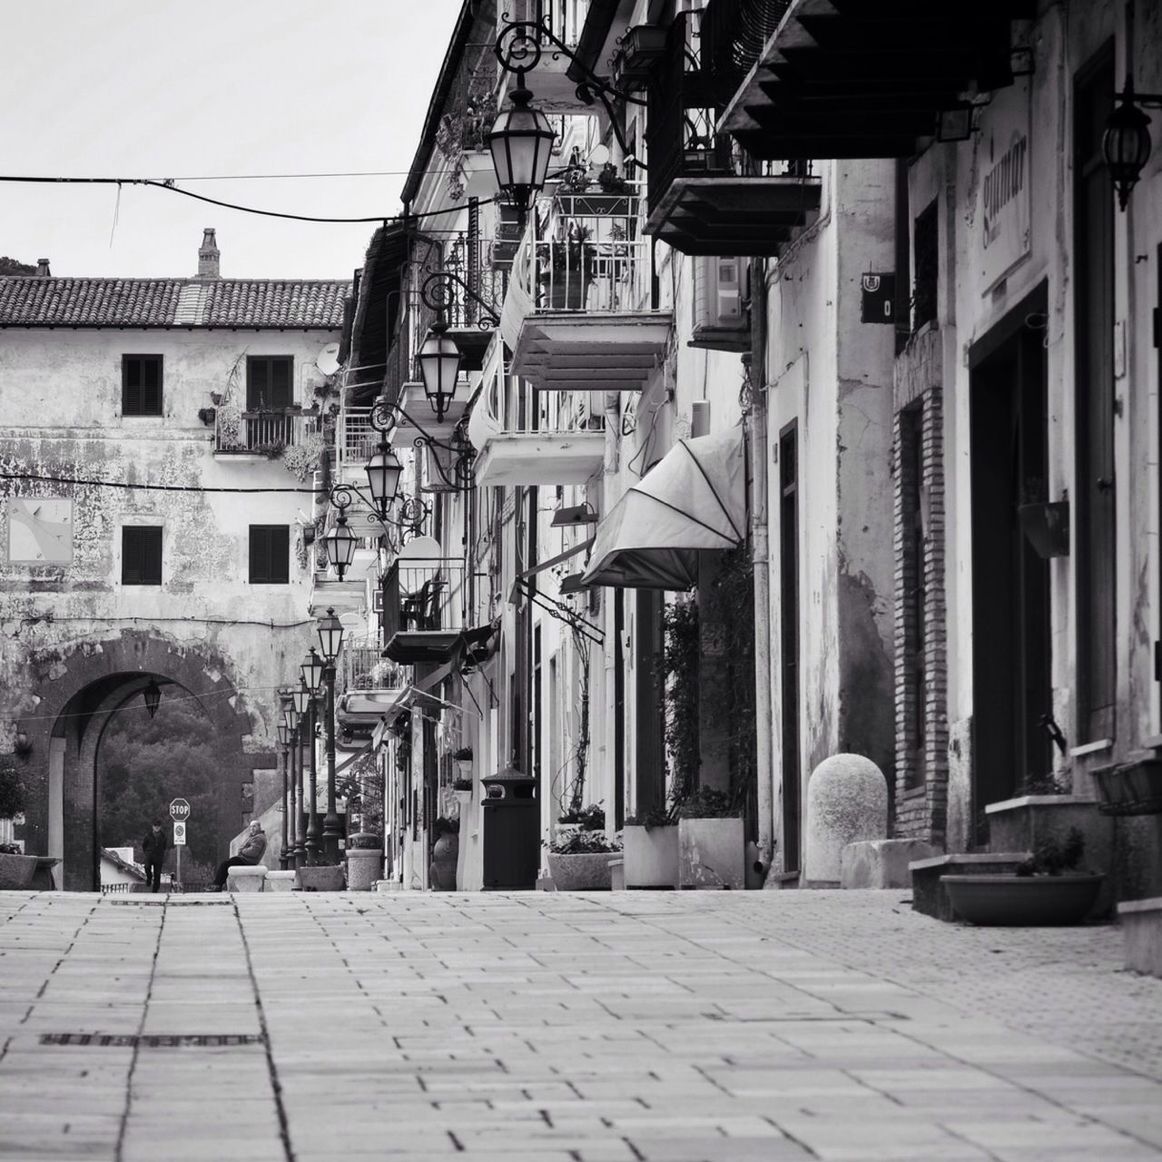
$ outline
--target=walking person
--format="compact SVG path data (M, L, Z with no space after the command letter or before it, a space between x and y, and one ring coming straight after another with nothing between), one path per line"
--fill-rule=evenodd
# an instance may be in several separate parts
M260 862L267 846L267 840L259 820L252 820L246 837L236 855L222 862L218 867L214 880L215 890L221 891L225 887L230 867L245 865L254 866Z
M155 821L141 843L147 882L151 885L151 891L156 893L159 889L161 875L165 854L169 847L169 838L164 824Z

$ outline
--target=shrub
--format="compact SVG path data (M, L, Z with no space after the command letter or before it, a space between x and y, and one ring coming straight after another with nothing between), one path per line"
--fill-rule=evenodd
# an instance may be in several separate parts
M558 823L569 824L579 824L583 832L591 832L603 830L605 826L605 812L601 804L592 804L586 807L568 810L558 817Z
M611 841L603 832L582 830L561 836L552 843L550 850L556 854L596 854L621 851L621 844L615 840Z
M1016 875L1024 877L1039 875L1059 876L1064 872L1079 871L1085 848L1085 837L1078 828L1072 826L1063 842L1053 835L1044 837L1036 843L1032 857L1019 865L1016 870Z
M656 805L643 812L627 817L624 822L628 826L642 826L648 829L653 828L673 825L676 820L675 809L668 809L660 805Z
M9 763L0 766L0 819L11 819L24 812L26 799L24 785L17 768Z
M729 795L724 792L708 787L702 787L678 804L678 818L722 818L737 817L740 813L737 805L733 804Z

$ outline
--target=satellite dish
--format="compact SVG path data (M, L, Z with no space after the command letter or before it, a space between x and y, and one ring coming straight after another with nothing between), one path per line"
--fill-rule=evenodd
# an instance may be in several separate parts
M315 361L316 367L325 375L333 375L339 370L339 342L333 342L325 345L319 353Z

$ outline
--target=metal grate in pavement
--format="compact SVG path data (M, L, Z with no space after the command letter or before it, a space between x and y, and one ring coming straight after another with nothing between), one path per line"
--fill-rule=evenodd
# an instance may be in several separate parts
M147 1048L218 1047L264 1044L266 1040L262 1034L163 1034L147 1035L125 1034L61 1033L48 1033L40 1035L40 1045Z

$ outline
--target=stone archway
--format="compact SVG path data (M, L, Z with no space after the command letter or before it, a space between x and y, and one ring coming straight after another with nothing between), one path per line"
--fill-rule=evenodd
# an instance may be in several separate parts
M37 718L48 769L42 770L42 794L32 794L25 832L31 847L62 858L56 873L57 886L69 890L94 890L99 886L97 824L97 755L101 740L114 712L153 681L178 687L197 699L220 737L236 744L228 748L238 758L234 769L221 773L228 791L251 778L256 756L245 753L243 739L251 733L251 719L230 679L224 658L205 648L183 646L153 634L131 631L115 639L86 644L59 663L45 687ZM219 800L220 829L229 834L234 828L222 817L228 794Z

